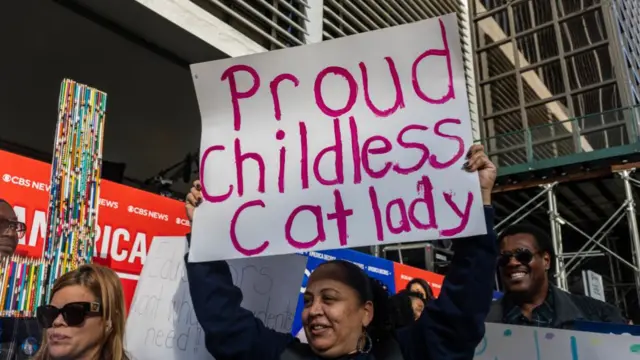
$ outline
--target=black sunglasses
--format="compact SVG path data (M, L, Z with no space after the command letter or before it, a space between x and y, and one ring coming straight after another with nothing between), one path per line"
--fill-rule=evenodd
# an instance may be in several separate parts
M74 303L69 303L60 308L50 305L45 305L38 307L36 312L37 320L43 328L51 328L56 318L61 314L65 322L69 326L77 326L82 324L87 317L99 316L101 315L100 308L101 308L100 303L94 302L72 302Z
M498 267L504 267L510 262L511 258L515 258L515 260L524 265L528 264L532 261L534 256L540 252L535 252L535 253L528 249L520 248L513 251L506 251L501 253L498 258Z

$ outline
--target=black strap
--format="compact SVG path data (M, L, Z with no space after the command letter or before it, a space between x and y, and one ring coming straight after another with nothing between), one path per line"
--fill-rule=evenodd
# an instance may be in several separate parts
M391 338L375 345L372 351L372 354L375 360L404 360L399 345L395 339ZM316 359L317 357L308 345L297 341L290 344L280 357L280 360L309 360Z

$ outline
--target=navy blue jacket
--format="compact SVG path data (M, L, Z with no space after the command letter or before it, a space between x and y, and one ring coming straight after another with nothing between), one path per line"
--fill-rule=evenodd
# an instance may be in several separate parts
M485 334L484 322L492 301L494 275L497 255L497 243L493 225L493 209L485 206L485 213L488 235L453 240L454 255L438 298L429 303L418 320L410 326L396 331L396 338L405 360L472 360L477 345ZM190 292L196 316L205 334L206 348L218 360L278 360L288 345L297 340L291 334L279 333L268 328L249 311L241 307L242 293L233 283L228 264L224 261L186 264ZM362 354L355 359L373 359L372 355Z

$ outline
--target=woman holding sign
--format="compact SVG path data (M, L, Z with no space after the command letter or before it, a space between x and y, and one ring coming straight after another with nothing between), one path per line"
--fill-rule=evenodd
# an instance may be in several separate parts
M218 360L356 359L397 360L432 360L473 359L475 348L484 335L484 320L488 313L492 297L497 245L493 224L493 211L491 207L491 193L496 177L496 168L486 156L482 145L474 145L468 152L464 170L479 174L486 219L487 235L454 240L453 244L454 256L439 297L428 304L417 321L411 325L395 331L388 315L389 301L388 293L379 283L370 279L358 266L346 261L329 261L319 266L309 278L305 294L302 321L308 344L302 344L290 334L279 333L268 328L249 311L241 307L242 293L233 283L228 264L224 261L186 263L190 292L195 312L205 334L207 350ZM198 182L187 197L187 216L192 219L194 209L202 200Z

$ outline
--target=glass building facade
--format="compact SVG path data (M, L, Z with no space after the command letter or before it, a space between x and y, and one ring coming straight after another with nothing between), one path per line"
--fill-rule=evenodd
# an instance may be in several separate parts
M640 104L640 1L634 0L614 0L611 5L615 23L618 27L618 44L621 48L623 57L628 71L625 75L627 79L631 94L631 102L635 105Z
M640 1L634 0L603 1L597 0L471 0L478 102L482 135L493 159L501 167L553 158L628 144L636 133L625 119L631 113L620 109L638 104L638 66L640 39L638 31Z

